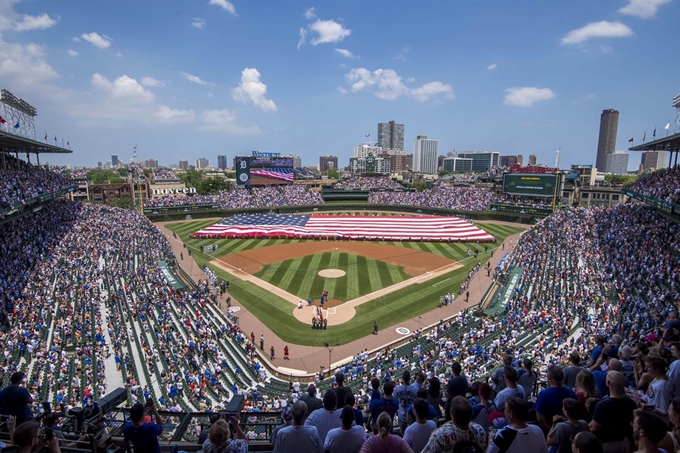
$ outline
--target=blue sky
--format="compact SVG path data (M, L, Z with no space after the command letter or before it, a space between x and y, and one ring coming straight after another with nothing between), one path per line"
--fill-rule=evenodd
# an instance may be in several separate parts
M680 15L680 0L532 1L354 1L328 2L213 0L62 1L0 0L0 85L37 107L36 133L70 141L74 155L48 158L57 164L91 165L109 160L112 153L127 161L138 143L140 159L155 158L165 165L206 156L215 165L218 153L231 157L254 150L299 154L305 165L317 165L319 154L337 155L343 167L368 132L375 142L377 123L392 120L405 124L407 152L418 134L439 140L441 154L454 150L495 150L503 154L537 154L539 163L552 164L556 148L562 148L561 167L575 163L594 164L601 110L615 107L620 113L617 149L626 150L630 136L639 144L645 131L649 140L655 127L660 138L668 121L677 131L670 99L680 91L677 19ZM639 154L632 153L629 168L639 165Z

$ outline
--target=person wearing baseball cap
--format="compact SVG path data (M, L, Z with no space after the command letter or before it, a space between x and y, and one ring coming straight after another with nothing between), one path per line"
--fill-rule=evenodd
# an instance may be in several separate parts
M12 415L16 417L16 426L33 419L34 415L31 411L30 405L33 403L33 399L27 389L22 386L25 381L25 374L22 372L15 372L10 379L10 386L3 389L0 393L0 414L7 416Z
M272 446L272 450L274 449L277 435L280 430L286 427L291 425L293 420L292 407L291 405L287 405L281 409L283 410L280 415L283 424L277 426L272 432L271 437L270 436Z

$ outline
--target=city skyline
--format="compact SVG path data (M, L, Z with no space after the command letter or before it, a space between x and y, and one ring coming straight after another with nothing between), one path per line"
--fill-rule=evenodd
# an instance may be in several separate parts
M50 163L92 166L116 153L122 162L128 162L137 143L139 160L155 159L165 164L207 156L248 154L254 150L300 155L309 166L322 154L336 155L342 163L347 162L353 147L368 134L377 143L375 124L392 119L406 126L405 144L421 134L438 138L441 152L476 149L495 151L502 155L537 154L539 163L551 163L556 149L562 148L562 165L595 163L598 137L597 116L606 108L621 111L617 140L622 145L635 136L635 146L671 121L670 134L679 130L669 101L679 90L676 77L680 64L667 49L678 37L673 19L680 14L679 0L615 0L611 2L513 2L485 5L474 3L442 2L426 4L405 1L399 8L383 8L379 3L350 1L340 4L266 2L267 7L238 0L182 2L117 2L104 5L86 3L0 0L0 79L5 87L37 108L36 136L48 135L70 143L73 155L49 156ZM373 17L378 16L405 34L376 33ZM412 26L414 14L428 18L428 27L415 31ZM129 27L130 8L134 6L134 20L145 26ZM215 43L241 43L237 46L222 46L215 52ZM653 65L664 67L662 71L647 71ZM630 64L644 57L644 65Z

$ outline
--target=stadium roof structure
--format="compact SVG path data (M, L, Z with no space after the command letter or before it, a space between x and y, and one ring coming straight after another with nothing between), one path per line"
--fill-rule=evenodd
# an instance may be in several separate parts
M644 143L640 145L629 148L629 151L665 151L676 152L680 151L680 133L678 133L662 138Z
M72 150L42 142L0 130L0 152L17 153L33 153L37 154L44 153L72 153Z

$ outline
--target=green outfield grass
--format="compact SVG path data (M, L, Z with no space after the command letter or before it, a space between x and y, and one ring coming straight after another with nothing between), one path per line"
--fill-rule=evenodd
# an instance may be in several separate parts
M403 268L393 264L349 253L325 252L266 265L263 270L254 275L275 286L279 287L303 300L314 299L319 299L322 291L327 290L330 298L342 301L348 301L400 282L411 277L404 272ZM345 276L337 278L326 278L318 276L318 271L324 269L341 269L347 272Z
M371 334L374 320L378 322L381 329L415 318L436 308L441 294L448 292L457 292L460 285L465 279L469 270L479 261L483 264L500 246L507 236L525 230L521 226L480 223L475 224L499 239L496 244L459 244L408 242L384 242L388 244L427 251L461 262L464 267L420 284L414 284L390 294L360 305L353 320L338 326L330 326L324 331L312 330L309 325L299 322L293 315L293 305L258 286L241 280L215 267L211 266L218 276L231 281L230 294L245 308L256 316L284 341L293 344L316 346L323 346L324 341L334 345L347 343ZM190 239L187 235L213 223L216 220L171 223L167 227L175 232L193 252L193 256L199 266L228 253L279 244L301 242L297 240L262 240ZM200 251L200 245L218 244L218 251L207 255ZM481 253L477 259L464 257L468 247Z

